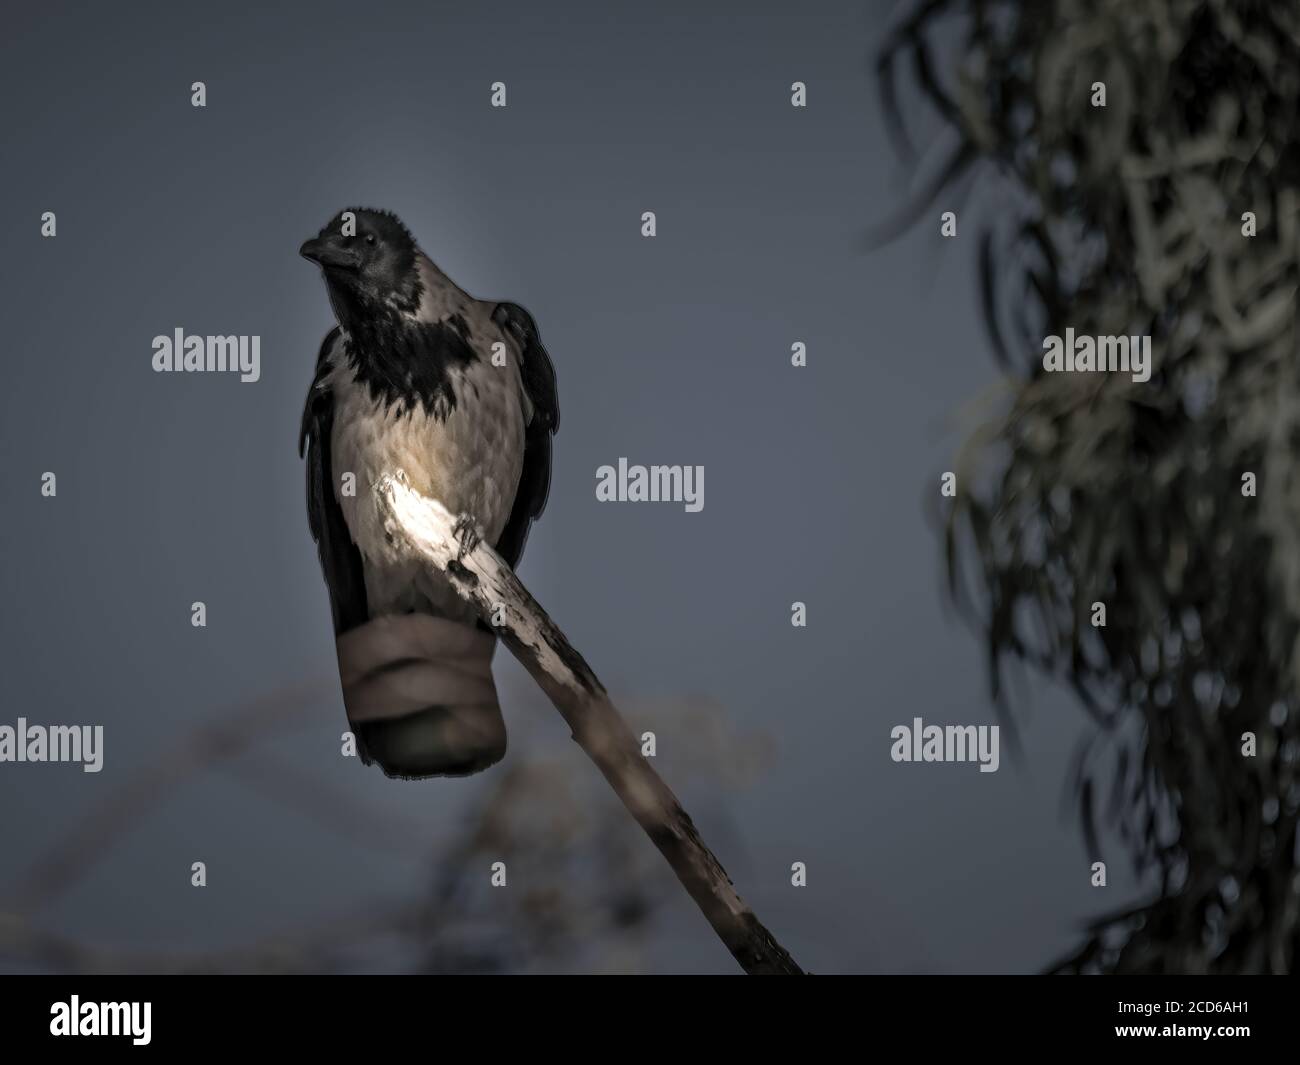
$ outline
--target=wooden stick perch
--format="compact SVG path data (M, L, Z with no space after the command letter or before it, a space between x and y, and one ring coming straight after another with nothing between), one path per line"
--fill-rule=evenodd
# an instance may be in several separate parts
M409 542L434 568L446 575L456 590L494 629L550 699L571 729L573 738L598 767L610 785L662 854L726 947L748 974L799 974L803 972L738 895L721 864L705 844L678 800L641 754L638 742L588 665L502 559L484 542L462 556L453 531L455 519L443 506L411 489L401 471L382 478L376 486L389 535Z

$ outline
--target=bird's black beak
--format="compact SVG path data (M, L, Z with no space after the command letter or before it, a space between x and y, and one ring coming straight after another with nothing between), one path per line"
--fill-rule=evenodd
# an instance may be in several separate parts
M300 249L300 254L305 258L318 264L323 268L357 269L360 264L360 259L356 252L323 238L315 238L305 242Z

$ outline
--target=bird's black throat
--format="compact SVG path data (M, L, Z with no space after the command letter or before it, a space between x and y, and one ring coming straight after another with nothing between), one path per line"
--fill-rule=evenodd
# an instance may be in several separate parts
M389 306L378 308L371 306L356 314L338 314L346 336L344 352L358 380L365 384L373 400L385 406L396 404L400 413L410 412L420 405L428 415L444 421L458 403L450 371L466 367L477 359L465 321L458 316L435 322L417 321ZM343 310L336 302L336 312Z

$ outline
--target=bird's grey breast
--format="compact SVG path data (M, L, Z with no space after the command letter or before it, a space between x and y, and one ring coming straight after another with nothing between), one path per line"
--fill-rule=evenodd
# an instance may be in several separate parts
M418 403L391 402L375 394L346 358L343 336L330 354L332 369L328 383L336 401L331 446L336 495L350 532L366 564L368 586L374 567L408 569L412 560L402 545L389 543L373 487L380 477L402 469L414 489L439 501L454 514L472 515L488 543L496 543L509 519L523 464L525 418L518 370L511 358L505 366L493 365L489 336L481 331L474 345L476 357L464 366L450 367L448 371L454 403L433 411ZM341 481L346 473L354 473L355 495L344 492ZM384 612L385 604L371 597L371 613ZM391 574L400 584L401 574Z

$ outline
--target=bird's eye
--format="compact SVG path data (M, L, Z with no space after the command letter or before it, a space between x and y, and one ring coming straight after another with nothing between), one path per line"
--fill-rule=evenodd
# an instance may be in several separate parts
M367 235L365 239L367 244L372 245L375 243L375 238L373 234L369 234L371 235Z

